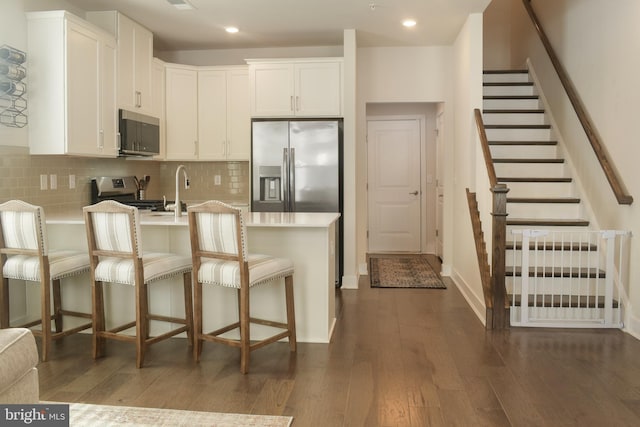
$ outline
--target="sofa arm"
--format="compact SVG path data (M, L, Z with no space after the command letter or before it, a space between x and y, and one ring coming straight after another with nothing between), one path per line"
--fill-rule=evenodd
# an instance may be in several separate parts
M39 403L39 388L37 366L39 360L37 347L33 335L29 329L19 328L0 329L0 403Z

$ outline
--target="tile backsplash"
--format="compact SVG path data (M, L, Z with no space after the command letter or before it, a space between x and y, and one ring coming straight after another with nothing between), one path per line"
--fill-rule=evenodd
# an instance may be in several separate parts
M20 199L30 203L42 206L47 210L59 211L80 208L90 203L90 178L97 176L148 175L152 177L145 196L149 199L161 199L164 194L169 199L174 199L175 189L175 171L180 162L163 162L150 160L85 158L62 156L31 156L27 147L0 146L0 202L13 199ZM181 198L186 201L194 201L214 199L237 203L249 203L250 193L250 177L249 162L184 162L191 184L190 190L181 190ZM44 174L47 190L41 190L41 178ZM70 188L70 177L75 178L75 188ZM216 185L215 175L220 176L220 184ZM51 185L55 181L57 189L51 189Z

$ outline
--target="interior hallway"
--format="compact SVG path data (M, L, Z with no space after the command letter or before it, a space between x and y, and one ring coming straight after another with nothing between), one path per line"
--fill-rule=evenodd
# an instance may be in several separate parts
M194 364L184 339L172 339L150 347L144 369L135 369L135 347L127 343L107 342L107 357L93 362L89 335L75 335L54 343L51 361L39 365L41 400L247 413L280 414L294 416L294 426L509 426L565 426L640 425L640 341L620 331L515 329L488 333L452 283L445 278L449 289L370 289L367 276L361 278L360 290L338 290L339 313L337 327L330 345L299 343L297 356L290 356L287 343L268 346L253 353L249 375L240 375L238 350L206 343L200 364Z

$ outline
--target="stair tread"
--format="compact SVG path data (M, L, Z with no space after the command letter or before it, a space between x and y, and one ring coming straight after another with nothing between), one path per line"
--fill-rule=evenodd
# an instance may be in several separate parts
M523 73L528 74L528 70L526 69L506 69L502 70L496 69L490 69L488 70L483 70L483 74L521 74Z
M557 183L565 183L572 182L572 178L568 177L498 177L496 181L503 182L524 182Z
M579 267L580 268L572 267L560 267L543 269L540 267L536 268L534 267L530 267L528 277L559 278L605 278L606 274L604 270L595 268ZM505 269L505 276L511 276L522 277L522 271L521 267L509 267Z
M558 158L493 158L493 163L553 163L555 164L560 163L564 163L564 159Z
M507 198L507 203L574 203L576 204L581 202L580 198L570 197L559 197L555 198L549 197L541 197L537 198L531 197L532 198L522 197L518 198L517 196L513 198Z
M487 124L484 125L485 129L550 129L552 125L548 124Z
M548 218L512 218L507 220L507 225L521 225L544 226L589 226L589 221L584 219Z
M488 141L489 145L503 146L518 145L537 145L544 146L557 145L557 140L545 141L525 141L527 140L519 141L515 141L511 140L509 141Z
M528 99L539 99L539 95L485 95L484 94L483 99L488 99L488 100L492 99L499 100L507 100Z
M483 82L483 86L501 87L510 86L532 86L535 84L532 82Z
M545 113L545 109L483 109L483 114L512 114L510 113L519 114L541 114Z
M594 297L596 296L560 295L538 295L536 299L533 295L528 295L528 307L562 307L567 308L571 307L592 308L604 308L604 296ZM507 295L509 301L515 306L521 306L521 295L516 294L515 297L511 294ZM619 308L619 302L614 299L612 303L614 308Z
M544 251L577 251L586 252L597 251L598 247L597 244L581 242L546 242L529 242L529 250L534 250L536 249ZM522 241L516 241L514 246L513 241L509 241L505 246L507 250L522 250Z

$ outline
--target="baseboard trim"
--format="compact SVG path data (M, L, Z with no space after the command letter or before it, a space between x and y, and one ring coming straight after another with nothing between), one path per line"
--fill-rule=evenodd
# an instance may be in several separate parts
M482 300L479 299L472 290L468 283L466 282L458 272L454 270L452 275L450 277L469 305L484 326L486 326L486 308Z
M350 275L348 276L344 275L342 279L342 284L341 288L344 289L358 289L358 283L359 277Z

